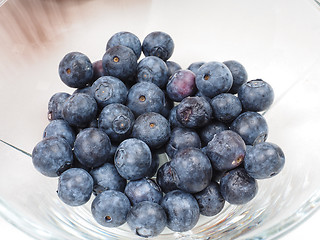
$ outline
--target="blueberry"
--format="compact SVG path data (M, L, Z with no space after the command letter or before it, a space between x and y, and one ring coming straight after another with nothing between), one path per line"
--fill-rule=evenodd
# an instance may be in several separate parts
M72 147L73 147L75 139L75 133L74 131L66 121L62 120L53 120L47 125L44 131L43 136L44 138L53 136L60 137L64 138L70 145Z
M127 97L128 91L125 85L122 81L115 77L109 76L103 76L96 80L91 87L92 88L92 92L99 106L102 108L107 105L113 103L118 103L125 104Z
M175 72L183 68L177 63L173 61L166 61L166 64L168 68L169 72L169 76L173 75Z
M244 110L258 112L263 111L269 108L273 102L274 98L274 92L271 86L266 82L261 79L255 79L257 80L252 80L244 84L239 88L238 92L238 96L244 109Z
M208 186L211 180L212 176L212 168L211 163L207 156L199 149L193 148L185 148L178 151L175 155L170 164L171 168L176 176L176 184L178 188L184 191L192 193L200 192L201 191Z
M63 115L62 113L63 109L63 105L66 100L70 97L70 94L63 92L57 92L59 93L55 93L50 99L48 103L48 120L50 121L58 119L63 119Z
M137 70L137 81L140 82L151 82L155 84L159 87L161 88L165 87L168 81L169 76L169 71L167 66L165 62L161 59L157 57L153 56L149 56L144 58L138 63Z
M134 138L129 138L120 143L117 149L115 154L114 161L115 166L119 173L122 177L128 180L135 180L143 178L147 175L152 163L152 157L150 149L146 143L138 139Z
M114 103L108 105L103 108L99 116L98 124L99 128L106 132L111 140L115 142L121 142L130 135L135 119L133 114L130 109L126 106L118 103Z
M204 64L206 63L202 61L198 61L200 62L194 62L189 65L187 69L191 71L195 74L197 74L198 69Z
M177 110L178 105L177 105L173 107L170 112L169 116L169 120L170 126L171 128L180 127L185 127L178 121L176 113L176 108Z
M131 206L129 200L124 193L118 191L112 190L107 190L98 195L93 201L91 205L91 211L94 219L101 225L107 227L117 227L123 225L126 221L127 216Z
M258 189L258 185L256 180L248 175L245 170L246 169L240 168L236 168L227 173L221 178L220 183L220 190L222 195L225 200L231 204L241 205L246 203L253 199L257 193Z
M127 222L131 230L137 235L141 237L149 238L150 237L154 237L158 235L163 231L167 224L167 219L166 214L163 208L159 205L155 203L144 201L146 202L141 202L134 206L129 212L127 218Z
M188 97L184 99L183 99L176 109L176 116L179 122L184 126L190 128L197 128L202 127L208 124L212 117L212 109L210 105L204 98L200 97Z
M211 102L211 98L205 95L200 91L198 90L195 94L195 96L206 98L204 99L206 100L210 103Z
M92 176L94 182L93 191L94 194L97 195L104 191L109 190L114 190L118 191L123 192L126 186L127 180L121 177L113 164L109 163L105 163L105 164L97 168L95 168L90 171L90 175Z
M195 79L195 75L192 71L188 70L178 70L172 75L171 76L166 87L167 94L169 98L173 100L178 102L182 101L185 97L193 95L196 91Z
M65 102L63 106L63 117L71 126L82 127L86 127L95 117L96 119L98 108L95 99L88 95L83 93L78 93L71 95Z
M230 71L227 67L227 66L222 63L218 62L210 62L203 64L198 70L196 76L196 85L199 91L200 91L206 96L212 98L217 95L221 93L224 93L229 91L233 83L233 80L232 75Z
M102 59L103 67L106 74L106 75L115 77L120 79L125 82L129 81L129 82L134 80L136 74L137 68L137 58L134 52L130 48L120 45L109 48L108 50L107 50Z
M233 79L233 83L231 89L228 91L233 94L239 93L238 92L238 90L241 85L247 82L248 76L247 72L243 65L240 63L234 60L228 60L230 61L225 61L223 62L228 68L231 71Z
M79 161L84 165L91 168L97 167L103 165L107 160L110 153L111 147L110 139L107 134L103 131L99 129L95 128L87 128L79 132L76 138L74 145L74 153Z
M223 122L228 123L233 121L242 111L242 106L240 101L237 96L234 95L230 93L221 93L213 98L210 103L212 107L213 111L213 115L216 120Z
M205 189L200 192L193 194L196 199L199 205L200 210L200 214L204 215L205 216L213 216L218 214L223 209L225 202L225 201L221 194L219 184L215 182L211 182Z
M160 154L157 153L157 151L153 151L152 154L152 162L151 167L150 167L146 176L147 177L151 178L156 174L159 167L160 161Z
M136 117L144 113L149 112L155 112L159 113L163 110L165 102L165 95L163 91L156 85L154 83L148 82L141 82L132 86L129 91L127 101L127 106L129 107Z
M141 54L141 43L138 37L132 33L131 32L121 31L123 32L118 32L113 35L108 41L107 43L106 50L115 46L121 45L130 48L135 54L138 60Z
M73 206L79 206L84 204L89 201L93 190L93 180L90 174L86 171L80 168L71 168L62 173L60 177L59 176L58 188L57 192L59 197L62 201L68 205Z
M161 205L165 211L167 215L167 227L173 231L178 232L184 232L190 230L197 224L200 214L199 206L195 198L189 193L184 192L180 190L175 190L166 194L162 200Z
M174 169L171 168L170 162L166 162L158 169L157 173L156 180L158 184L161 188L164 193L167 193L174 190L177 190L178 188L176 184L177 180L177 176L174 170Z
M174 106L174 102L170 99L168 98L166 94L165 95L165 100L164 105L161 111L160 110L160 114L164 116L165 118L169 118L170 113L172 109Z
M280 147L275 144L267 142L263 142L258 144L257 144L247 150L246 155L244 161L244 167L248 174L252 177L256 179L264 179L272 177L276 175L283 169L285 162L285 157L283 152Z
M34 148L32 152L32 161L35 168L37 170L42 174L49 177L55 177L59 176L62 172L71 166L73 161L73 157L72 150L70 145L64 138L58 137L49 137L40 141Z
M155 31L147 35L143 41L142 46L142 50L145 56L155 56L160 58L165 61L169 59L172 56L174 48L174 43L171 37L166 33L159 31Z
M73 94L82 93L89 95L94 98L94 92L92 90L91 86L86 86L88 87L81 88L77 88L73 93Z
M230 129L238 133L243 139L247 145L253 145L258 143L263 142L267 139L268 133L268 127L267 123L265 119L261 114L254 112L245 112L241 114L232 122L231 126L230 124Z
M131 181L129 181L125 188L124 192L127 196L132 204L133 205L135 205L140 202L144 201L148 201L153 202L159 204L163 196L163 194L159 186L151 179L147 178Z
M137 138L143 141L148 144L151 149L159 148L165 144L169 140L171 129L170 131L170 126L168 120L161 115L157 113L153 112L149 112L141 115L137 118L133 126L132 133L132 137Z
M202 128L198 131L200 137L202 141L202 145L205 146L212 140L215 135L216 134L222 131L226 130L230 129L229 128L226 124L215 120L210 123Z
M99 61L96 61L92 63L93 69L93 74L92 83L98 79L99 78L103 76L105 76L105 72L103 67L102 60L97 60Z
M242 163L245 156L246 148L245 142L243 140L237 133L230 130L225 130L215 135L212 140L208 143L207 148L207 155L211 161L214 168L220 171L224 171L232 169L238 167Z
M62 81L68 86L74 88L82 88L86 86L91 84L93 76L93 69L92 64L90 60L87 56L82 53L78 52L71 52L67 54L66 54L59 64L59 74Z
M173 158L177 151L184 148L192 147L201 149L201 141L199 136L196 131L195 131L191 129L177 127L172 130L169 141L166 146L166 151L167 155L171 158Z

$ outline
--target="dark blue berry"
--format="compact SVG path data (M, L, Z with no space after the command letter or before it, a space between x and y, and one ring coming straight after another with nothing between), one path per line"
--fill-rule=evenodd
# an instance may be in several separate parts
M96 61L92 63L93 69L93 75L92 82L96 81L99 78L103 76L105 76L105 72L103 67L102 60L97 60L99 61Z
M63 119L63 115L62 113L63 109L63 105L65 102L70 96L70 94L63 92L58 92L60 93L55 93L50 99L48 103L48 120L50 121L58 119Z
M73 94L82 93L87 94L94 98L94 92L92 90L91 86L86 86L88 87L81 88L77 88L73 93Z
M93 188L93 180L91 176L88 172L83 169L79 168L71 168L62 173L60 177L59 176L58 188L57 192L59 197L62 201L68 205L73 206L79 206L84 204L89 201L92 194Z
M53 136L57 137L61 137L65 139L70 145L72 147L73 147L75 139L75 133L74 131L66 121L62 120L53 120L47 125L44 131L43 136L44 138Z
M190 64L187 69L191 71L195 74L197 74L198 69L204 64L206 63L202 61L198 61L200 62L195 62Z
M171 111L174 106L174 102L170 99L168 98L166 94L165 95L165 100L164 105L161 111L160 110L160 114L164 116L164 117L168 119L169 116Z
M178 182L177 176L174 170L174 169L171 168L170 162L166 162L158 169L157 173L156 180L158 184L161 188L164 193L167 193L174 190L177 190L178 188L176 184L177 180Z
M92 83L93 73L93 69L92 64L90 60L87 56L82 53L76 52L71 52L67 54L66 54L62 60L60 61L59 68L59 74L62 81L68 86L74 88L82 88Z
M173 107L170 112L169 116L169 120L170 126L172 129L176 127L185 127L178 121L176 113L177 112L176 110L178 106L179 105L177 105Z
M222 131L227 130L230 128L224 123L217 121L212 121L212 122L200 129L199 130L198 132L203 144L201 145L205 146L212 140L215 135L216 134Z
M239 93L238 92L238 90L241 85L247 82L248 76L247 72L243 65L238 62L234 60L228 60L230 61L225 61L223 62L228 68L231 71L233 79L233 83L231 89L228 91L233 94Z
M152 162L151 167L150 167L146 176L147 177L151 178L156 174L159 167L160 161L160 154L156 152L158 151L153 151L152 154Z
M169 72L169 76L173 75L175 72L183 68L177 63L173 61L166 61L166 64L168 68Z

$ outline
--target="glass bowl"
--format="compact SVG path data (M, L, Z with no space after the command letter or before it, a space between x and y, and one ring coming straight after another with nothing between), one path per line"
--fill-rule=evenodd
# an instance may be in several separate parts
M194 61L223 61L233 59L242 63L246 68L250 79L262 78L273 86L275 93L275 103L264 115L269 125L269 141L280 145L286 156L286 166L280 174L271 179L259 181L259 193L249 204L238 206L227 204L221 213L212 218L202 217L195 229L182 233L173 233L167 229L156 239L273 239L293 228L318 208L320 197L319 121L320 113L320 7L314 0L271 0L267 1L247 0L217 0L177 1L121 0L117 1L81 0L56 1L52 0L10 0L5 3L0 1L1 62L0 67L1 94L0 155L1 162L0 183L0 214L18 228L37 239L139 239L130 232L126 224L118 228L110 229L99 226L90 215L90 203L80 207L69 207L61 203L56 194L57 179L44 177L33 168L30 155L35 144L41 140L43 131L47 123L47 102L55 92L74 92L60 81L58 74L58 63L66 53L73 51L83 52L93 61L101 59L104 53L107 40L115 33L123 30L133 32L142 40L150 32L160 30L169 33L175 41L175 50L171 60L178 62L184 68Z

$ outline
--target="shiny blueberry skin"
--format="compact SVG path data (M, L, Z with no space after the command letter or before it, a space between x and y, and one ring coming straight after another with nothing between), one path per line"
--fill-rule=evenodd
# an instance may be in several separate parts
M130 135L135 119L133 114L131 110L126 106L122 104L118 103L114 103L108 105L103 108L99 116L98 124L99 128L106 132L111 140L115 142L121 142Z
M106 46L106 50L115 46L121 45L129 48L132 49L135 54L138 60L141 54L141 43L138 37L132 33L130 32L122 31L114 34L108 41Z
M234 60L228 60L230 61L225 61L223 62L228 68L231 71L233 79L233 83L231 89L228 91L233 94L239 93L238 92L238 90L241 85L247 82L248 76L247 72L243 65L240 63Z
M183 68L177 63L173 61L166 61L166 64L168 68L169 72L169 76L173 75L175 72Z
M198 69L204 64L206 63L202 61L198 61L200 62L195 62L190 64L187 69L191 71L195 74L197 74Z
M202 145L205 146L212 140L215 135L216 134L222 131L230 129L229 128L227 124L214 120L212 122L200 129L199 130L198 132L202 142Z
M73 147L75 139L75 132L70 125L66 121L62 120L53 120L47 125L43 133L43 138L54 136L57 137L61 137L65 139L70 145L72 147Z
M154 83L148 82L141 82L132 86L129 91L126 105L129 107L136 117L144 113L149 112L155 112L160 113L164 107L165 101L165 95L163 91L156 85Z
M207 102L204 98L200 97L188 97L184 99L183 99L176 109L176 116L178 121L184 126L190 128L197 128L202 127L209 123L212 118L212 109L210 103Z
M103 76L105 76L105 72L103 67L102 60L97 60L99 61L96 61L92 63L93 69L93 74L92 83L98 79L99 78Z
M147 178L131 181L129 181L125 188L124 192L127 196L132 204L133 205L135 205L140 202L144 201L148 201L153 202L159 204L162 199L163 195L162 191L158 185L151 179Z
M151 82L155 84L159 87L161 88L165 87L168 81L169 76L169 71L167 66L165 62L161 59L157 57L153 56L149 56L144 58L138 63L137 70L137 81L140 82Z
M261 79L255 79L257 80L252 80L244 84L239 88L238 92L238 96L244 109L244 110L258 112L263 111L269 108L273 102L274 100L274 92L270 84L269 84Z
M185 128L181 128L177 127L172 130L169 141L166 146L166 151L167 155L171 158L173 158L177 151L184 148L192 147L201 149L201 141L199 136L195 130Z
M192 148L186 148L180 150L176 153L174 157L171 161L170 165L176 175L176 179L177 179L176 183L179 189L187 192L194 193L201 191L208 186L211 180L212 176L212 168L211 163L209 159L200 149Z
M34 148L32 152L32 161L35 168L38 171L42 174L49 177L55 177L59 176L62 172L71 166L73 162L73 156L71 147L69 143L64 139L60 137L49 137L40 141Z
M218 214L223 209L225 202L225 201L221 194L219 184L215 182L211 182L205 189L200 192L193 194L196 199L199 205L200 210L200 214L204 215L205 216L213 216Z
M115 154L114 161L115 166L119 173L122 177L128 180L137 180L142 178L146 176L152 164L152 156L151 151L147 144L139 139L133 138L129 138L120 143L117 149Z
M65 102L63 106L63 117L71 126L82 127L86 127L97 115L98 107L96 102L94 98L93 98L89 95L82 93L77 93L72 95L65 101Z
M57 92L59 93L55 93L50 99L48 103L48 120L50 121L58 119L63 119L63 115L62 113L63 109L63 105L66 100L70 97L70 94L63 92Z
M256 179L264 179L272 177L276 175L283 169L285 162L285 157L283 152L280 147L273 143L266 142L262 142L253 146L253 147L248 149L244 161L244 167L248 174L252 177Z
M170 112L169 116L169 120L170 126L172 129L176 127L185 127L178 121L176 113L176 108L177 110L178 105L177 105L173 107Z
M92 64L90 60L87 56L82 53L78 52L71 52L67 54L66 54L60 62L59 65L59 75L62 81L68 86L74 88L82 88L88 85L92 82L93 74L93 69Z
M178 188L176 184L177 180L176 172L175 174L174 169L171 168L170 162L166 162L158 169L157 173L156 180L158 184L161 188L164 193L167 193L171 191L179 189Z
M91 176L88 172L83 169L79 168L72 168L63 172L59 178L58 187L57 193L59 198L68 205L73 206L79 206L84 204L89 201L93 190L93 180Z
M109 190L114 190L118 191L123 192L125 188L127 182L126 179L122 178L119 174L114 165L110 163L105 163L105 164L97 168L95 168L90 171L90 175L92 176L94 182L93 191L94 195L97 195L104 191Z
M102 59L103 67L106 74L106 75L115 77L125 82L129 82L134 80L136 74L137 68L137 58L134 52L130 48L120 45L109 48L108 50L107 50Z
M158 235L163 231L167 224L167 217L165 212L163 208L159 205L155 203L144 201L146 202L141 202L136 205L132 207L127 216L127 222L131 230L137 235L141 237L149 238L150 237L154 237Z
M222 195L225 200L231 204L239 205L244 204L248 202L253 199L256 195L258 190L258 185L256 180L248 175L244 168L237 168L228 172L221 178L220 183L220 190Z
M214 168L220 171L226 171L235 168L240 165L243 161L244 157L245 157L246 147L245 143L239 134L230 130L225 130L215 135L212 140L208 143L206 152Z
M111 144L110 140L108 136L105 132L100 129L94 128L87 128L80 131L76 137L74 145L74 153L81 164L91 168L97 167L103 165L107 160L111 150Z
M125 104L127 97L128 91L125 85L122 81L115 77L109 76L103 76L94 82L92 86L91 86L94 97L100 107L102 108L107 105L113 103L120 103Z
M199 206L196 199L189 193L184 192L180 190L175 190L166 194L162 200L161 205L165 211L167 215L167 221L168 219L167 227L173 231L178 232L184 232L190 230L197 224L200 214Z
M169 139L171 131L170 126L168 120L161 115L157 113L153 112L149 112L141 115L137 118L133 126L132 133L132 137L137 138L143 141L148 144L150 148L154 149L159 148L165 144Z
M166 89L167 94L170 99L174 101L178 102L182 101L185 97L193 95L196 91L195 79L195 75L192 71L188 70L178 70L172 75L171 76L167 84Z
M233 81L232 75L230 71L227 67L227 66L222 63L218 62L210 62L203 64L198 70L196 76L196 85L199 91L200 91L206 96L212 98L217 95L221 93L224 93L229 91L232 85Z
M165 61L169 59L172 56L174 48L174 43L171 37L171 36L166 33L159 31L155 31L147 35L143 41L142 46L142 50L145 56L155 56L160 58Z
M267 123L265 119L261 114L254 112L245 112L241 114L232 122L231 126L230 124L230 129L238 133L243 139L247 145L253 145L262 142L266 141L268 134L268 127Z
M116 227L120 226L125 223L129 211L131 207L129 200L124 193L118 191L112 190L107 190L99 194L93 201L91 205L91 211L94 219L101 225L107 227Z
M230 93L222 93L212 98L212 99L210 103L212 107L213 111L213 114L214 118L221 122L223 122L227 123L231 122L238 116L239 116L242 111L242 106L240 101L237 96L234 95Z

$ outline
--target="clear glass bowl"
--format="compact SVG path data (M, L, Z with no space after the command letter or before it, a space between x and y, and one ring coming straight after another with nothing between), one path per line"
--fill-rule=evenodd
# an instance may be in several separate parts
M108 38L116 32L126 30L134 33L142 40L150 31L161 30L170 34L175 42L175 51L171 59L185 68L191 63L197 61L223 61L233 59L242 63L248 71L249 79L262 78L273 86L276 98L272 108L265 114L270 132L268 140L281 146L286 156L286 165L282 172L272 179L259 181L259 193L250 203L241 206L227 205L218 216L210 218L202 217L194 230L183 233L173 233L166 229L157 239L255 239L273 239L293 228L318 208L320 197L319 121L320 113L320 7L314 0L272 0L268 1L246 0L199 0L195 1L127 0L116 1L82 0L55 1L51 0L9 0L0 8L0 63L1 96L0 153L1 164L0 177L0 214L15 226L37 239L135 239L126 225L113 229L101 228L90 215L90 202L84 206L72 208L61 203L56 194L57 179L42 176L32 166L30 154L36 143L41 140L43 130L47 124L47 102L54 93L63 91L73 93L59 79L57 68L59 62L68 51L79 51L88 55L92 61L102 59Z

